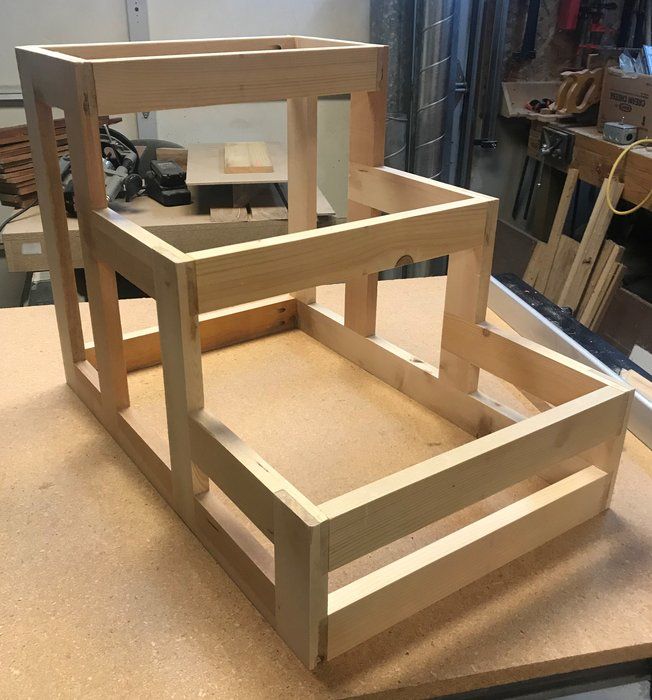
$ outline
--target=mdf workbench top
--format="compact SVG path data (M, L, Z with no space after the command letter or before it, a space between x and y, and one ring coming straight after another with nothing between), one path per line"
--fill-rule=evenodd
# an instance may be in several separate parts
M0 310L0 348L5 365L0 380L0 556L0 696L171 697L344 697L374 694L425 697L650 656L652 652L651 453L628 434L612 509L317 669L309 673L64 383L53 306ZM467 438L456 428L298 332L291 332L214 352L204 358L207 400L219 403L226 424L244 437L262 432L255 447L276 466L304 475L304 488L320 498L319 488L349 488L352 477L370 481L380 453L391 470L421 460L424 452L447 449ZM440 329L430 322L434 310L441 309L444 279L383 281L379 288L379 333L433 364ZM160 367L129 375L134 405L164 429ZM152 300L120 302L125 332L155 323ZM523 400L508 387L485 378L484 388L523 411ZM319 301L340 310L342 288L319 289ZM310 483L310 466L333 464L330 483L322 477ZM259 401L244 403L253 387L259 387ZM81 306L86 334L90 334L86 304Z

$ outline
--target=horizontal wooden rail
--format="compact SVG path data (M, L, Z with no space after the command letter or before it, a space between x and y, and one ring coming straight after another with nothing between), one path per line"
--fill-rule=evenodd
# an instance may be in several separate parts
M578 454L607 440L621 432L628 405L628 395L619 389L604 387L594 392L437 456L321 504L320 508L330 519L329 569L336 568L534 475L542 468Z
M133 408L129 407L117 413L114 420L105 426L122 449L137 465L168 503L172 504L172 488L169 450L168 445ZM100 421L105 418L104 408L101 403L101 398L97 371L87 360L74 364L73 387L89 408Z
M345 326L342 316L319 304L308 305L297 301L298 321L300 329L326 346L409 397L448 420L475 437L488 434L521 420L523 416L478 392L465 394L454 387L439 380L437 369L415 357L410 353L377 336L364 337Z
M290 495L307 513L318 513L315 506L250 447L222 423L205 410L201 410L189 417L190 424L191 454L193 462L214 482L266 537L273 541L274 527L274 494L283 491ZM320 512L319 517L324 518Z
M186 255L129 219L110 209L92 210L90 220L91 224L89 234L94 253L100 261L106 263L152 297L156 296L154 280L154 266L169 263L189 262Z
M199 323L202 353L275 333L296 328L296 300L288 294L274 298L200 315ZM123 335L123 345L126 365L128 372L161 364L160 340L158 327L152 327ZM95 349L93 343L88 343L85 348L87 360L96 367Z
M208 491L197 496L198 536L212 555L244 593L271 624L275 624L275 607L274 562L272 552L265 549L236 517L226 505L220 501L214 492Z
M374 167L350 162L349 175L349 199L382 212L395 213L437 205L469 200L486 201L492 198L441 182L384 166Z
M589 467L516 502L331 593L328 602L328 657L332 658L526 553L590 518L603 509L609 485L609 476L595 467Z
M175 40L79 44L53 45L42 47L50 51L87 60L155 56L173 56L193 54L256 51L297 48L297 42L295 36L280 36L242 37L210 39Z
M204 311L230 306L286 292L340 281L394 267L402 257L408 256L415 262L474 247L482 243L486 214L486 203L470 200L358 221L256 241L232 245L189 254L196 262L199 310Z
M603 374L579 362L531 341L500 329L487 323L475 324L445 313L442 332L442 347L456 355L553 405L558 405L606 385L621 386Z
M378 90L385 47L372 45L354 45L316 48L192 54L169 56L141 56L92 60L99 113L126 113L236 103L259 102L313 96L321 96Z
M92 211L91 216L92 228L104 237L112 245L143 263L152 266L166 260L175 263L190 262L189 256L133 221L110 208L105 208Z

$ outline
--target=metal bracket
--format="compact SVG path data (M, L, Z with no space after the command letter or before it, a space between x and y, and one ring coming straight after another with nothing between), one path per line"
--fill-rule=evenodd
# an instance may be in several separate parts
M574 135L570 133L551 126L543 126L540 139L539 154L544 158L553 160L560 163L569 163L572 158L574 139Z

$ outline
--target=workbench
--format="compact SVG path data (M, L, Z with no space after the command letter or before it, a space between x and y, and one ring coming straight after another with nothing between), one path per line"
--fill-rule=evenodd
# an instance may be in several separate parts
M469 586L331 662L308 672L64 382L53 307L0 309L0 345L5 367L0 383L0 411L4 437L0 453L0 550L3 556L0 602L0 696L73 696L347 697L351 696L428 697L648 657L652 654L651 559L652 453L628 434L611 510ZM217 409L225 423L309 495L320 500L470 440L468 435L299 332L291 331L203 355L206 402ZM436 365L440 330L432 315L442 316L444 278L382 281L379 288L379 334ZM354 574L460 525L468 517L478 517L508 498L503 492L356 563ZM165 422L160 366L129 374L131 401L164 434ZM152 299L120 301L124 332L152 325L156 317ZM528 411L528 401L509 386L481 373L481 388L521 411ZM317 300L341 312L342 287L320 288ZM87 305L81 305L85 337L91 339ZM533 487L526 482L514 488L520 496ZM333 465L326 480L318 465ZM349 574L338 569L335 580Z
M250 221L228 220L218 221L211 217L210 208L218 208L222 211L232 206L230 188L222 186L190 187L192 198L192 204L170 207L166 207L146 196L141 196L129 202L120 199L111 203L110 207L184 252L188 252L279 235L287 233L287 220L275 220L262 216L257 220ZM49 269L44 247L43 227L39 207L35 206L7 225L2 234L9 272L31 272ZM279 207L284 203L271 184L257 185L241 185L237 187L257 187L251 194L262 211L270 207ZM74 266L79 268L83 267L78 222L75 217L67 217ZM322 192L317 190L317 212L319 225L329 225L335 223L335 212Z
M568 126L562 123L547 123L532 119L530 127L528 146L528 155L540 160L539 149L541 131L544 126L549 126L566 131L574 136L572 162L565 164L550 159L547 162L554 167L565 171L569 167L578 169L578 179L600 188L604 179L608 177L613 163L625 147L605 141L602 134L596 127ZM636 148L631 151L619 168L618 176L624 185L622 197L627 201L635 204L643 200L652 188L652 151L645 148ZM646 204L646 208L652 209L652 200Z

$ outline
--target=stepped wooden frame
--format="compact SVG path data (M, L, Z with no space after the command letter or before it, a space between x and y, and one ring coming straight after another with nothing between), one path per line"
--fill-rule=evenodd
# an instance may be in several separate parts
M485 322L497 203L496 199L383 167L387 49L383 46L305 37L272 37L17 48L17 54L32 146L66 380L306 666L313 668L607 508L619 462L632 392L607 376ZM204 408L201 352L296 327L408 396L463 428L476 440L321 504L314 504ZM289 235L185 254L106 207L99 153L98 115L266 100L288 100ZM418 261L449 254L440 368L433 368L375 334L377 272L409 259ZM315 230L317 96L351 93L349 223ZM547 478L547 487L329 594L328 572L537 473ZM63 108L66 118L95 346L84 346L57 160L51 107ZM141 423L130 406L126 372L160 363L163 368L169 444ZM159 327L122 336L116 286L116 270L156 299ZM527 419L477 391L479 367L528 392L542 412ZM315 285L346 281L344 318L315 304ZM258 545L214 495L219 488L274 545L272 555Z

